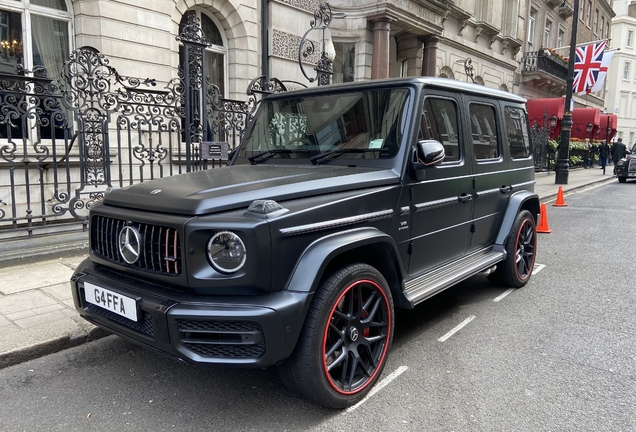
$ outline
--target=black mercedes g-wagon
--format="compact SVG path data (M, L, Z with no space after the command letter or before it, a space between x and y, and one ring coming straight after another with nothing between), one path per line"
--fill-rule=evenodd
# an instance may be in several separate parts
M322 406L341 408L357 403L370 391L386 364L394 332L394 308L411 308L437 293L477 273L488 272L492 282L521 288L531 276L535 258L539 200L534 191L534 171L525 100L509 93L447 79L422 77L351 83L284 92L264 98L243 141L227 166L140 183L110 192L90 213L90 255L76 270L71 283L76 308L86 320L142 345L189 363L258 368L277 366L284 383Z

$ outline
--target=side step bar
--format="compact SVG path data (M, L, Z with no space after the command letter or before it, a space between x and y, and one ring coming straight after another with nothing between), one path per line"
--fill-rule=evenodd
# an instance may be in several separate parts
M480 251L444 266L405 282L405 288L404 295L405 299L412 307L439 292L457 283L491 267L500 262L505 258L505 252L502 250L494 250L490 249L486 251Z

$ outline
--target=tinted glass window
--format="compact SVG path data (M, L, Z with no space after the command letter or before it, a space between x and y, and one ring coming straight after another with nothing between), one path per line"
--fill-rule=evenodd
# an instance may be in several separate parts
M460 148L458 144L458 132L457 109L454 101L445 99L431 98L426 98L420 124L420 135L418 139L439 141L445 148L445 157L444 162L452 162L460 160Z
M531 154L530 149L530 145L527 125L525 111L519 108L506 107L505 112L505 119L507 136L510 149L510 154L513 159L517 159L528 158Z
M497 132L496 115L494 107L489 105L475 104L470 104L470 111L471 135L472 136L473 150L475 157L478 160L499 158L500 154L500 148L498 140Z
M255 121L254 126L241 149L239 157L251 157L267 151L260 159L306 159L320 154L320 160L337 159L375 159L392 158L397 154L404 131L403 116L409 93L407 89L393 89L346 93L336 93L299 98L289 98L266 102Z

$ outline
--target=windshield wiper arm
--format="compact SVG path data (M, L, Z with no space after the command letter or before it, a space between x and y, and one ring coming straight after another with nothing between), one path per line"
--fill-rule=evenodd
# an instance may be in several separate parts
M318 164L319 160L335 154L339 155L347 153L354 153L377 152L384 151L387 149L381 148L376 149L366 148L344 148L340 149L336 149L329 151L310 157L309 159L314 165Z
M305 150L297 149L299 150L284 149L271 149L256 154L251 156L247 158L252 165L257 164L255 160L267 155L271 155L270 157L276 154L289 154L299 152L305 152L309 150L303 149Z

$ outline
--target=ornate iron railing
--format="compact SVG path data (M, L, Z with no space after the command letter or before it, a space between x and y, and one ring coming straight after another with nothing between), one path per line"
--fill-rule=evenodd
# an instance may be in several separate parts
M548 55L545 51L537 51L533 52L526 52L522 59L522 73L541 71L551 75L561 80L565 83L567 79L567 73L568 71L566 63L552 55Z
M203 157L202 144L210 141L227 142L230 150L237 146L245 133L263 93L286 91L281 81L260 77L252 81L246 101L224 99L206 74L204 58L205 41L197 17L191 16L178 39L183 44L186 62L179 68L178 76L160 88L155 80L121 76L105 56L92 47L83 47L73 52L56 79L48 78L45 69L40 67L33 71L19 70L17 75L0 75L0 239L26 237L53 231L86 229L89 209L103 197L108 187L118 187L180 173L212 168L226 164L223 160Z

